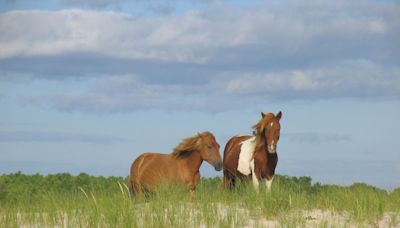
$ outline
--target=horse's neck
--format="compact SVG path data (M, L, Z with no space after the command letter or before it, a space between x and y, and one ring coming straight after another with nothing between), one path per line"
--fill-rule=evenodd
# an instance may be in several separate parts
M268 168L273 168L274 171L277 161L278 157L277 153L269 153L267 148L267 144L265 143L262 144L260 144L259 147L256 147L254 157L257 157L258 160L263 161L260 163L269 163ZM272 164L273 162L273 166Z
M186 166L190 171L194 173L198 172L199 169L203 161L201 158L200 154L196 151L192 151L190 155L182 159L182 160Z
M255 139L256 145L255 150L258 151L266 151L267 149L266 145L267 143L264 138L261 134L260 134L256 136L256 141Z
M255 148L255 155L253 155L259 157L257 158L266 162L268 162L270 155L268 152L267 146L267 142L265 142L264 138L259 135L256 137L260 137L261 138L256 138L256 142L257 144Z

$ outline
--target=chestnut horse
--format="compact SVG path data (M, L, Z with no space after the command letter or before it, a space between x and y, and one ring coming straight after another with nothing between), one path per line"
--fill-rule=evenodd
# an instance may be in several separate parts
M214 167L216 171L220 171L222 168L222 161L219 149L220 147L212 133L208 132L204 132L182 140L182 142L174 148L173 152L169 154L149 153L145 153L141 155L135 160L131 166L128 184L131 194L137 194L137 196L142 197L143 195L143 191L154 191L163 184L178 183L184 184L190 191L193 196L196 187L199 182L200 178L199 168L204 160L206 161Z
M276 167L278 160L276 150L280 135L280 125L279 121L283 113L279 112L276 116L272 113L265 114L261 112L261 120L253 126L254 132L254 136L234 136L228 141L225 147L223 160L224 172L224 188L233 188L237 177L243 180L252 178L253 184L258 192L259 181L265 180L267 190L270 190Z

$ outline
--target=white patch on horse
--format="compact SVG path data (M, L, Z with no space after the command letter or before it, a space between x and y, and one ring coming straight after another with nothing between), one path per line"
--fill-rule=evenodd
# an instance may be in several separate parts
M254 167L255 169L254 160L253 158L250 163L250 166L252 175L252 179L253 185L257 192L258 192L259 188L259 181L255 174Z
M249 175L251 172L251 163L253 159L253 156L255 148L255 137L252 137L242 142L241 143L241 149L239 155L238 165L237 170L241 173L245 175ZM253 163L254 165L254 160Z
M272 127L274 123L275 122L271 122L270 126Z

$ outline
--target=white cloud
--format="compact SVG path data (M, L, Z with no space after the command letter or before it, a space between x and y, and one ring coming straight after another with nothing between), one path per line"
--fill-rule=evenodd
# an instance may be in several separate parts
M399 9L394 6L377 8L376 4L357 1L351 4L346 4L342 2L317 5L318 12L307 4L293 1L279 4L267 4L257 8L253 7L241 9L218 4L205 10L193 10L180 15L173 15L162 18L152 18L138 17L124 13L100 11L66 10L50 12L46 11L12 11L0 14L0 30L1 34L0 43L1 53L0 58L7 58L19 56L51 55L66 53L87 51L109 56L140 59L144 58L186 62L203 63L211 59L219 48L233 47L243 45L261 45L272 52L275 48L284 53L306 52L308 48L317 48L329 52L334 52L337 46L349 46L357 44L359 38L366 39L364 42L374 43L389 30L398 29L396 23L390 20ZM363 6L364 14L358 15L353 13L359 6ZM379 33L379 37L375 37L375 33Z
M42 78L58 80L70 77L79 78L93 77L84 91L67 90L38 97L23 96L24 103L47 104L61 110L76 110L92 112L120 112L152 108L173 110L180 109L210 110L215 111L237 107L236 103L245 104L255 99L266 101L283 101L340 98L400 98L400 76L399 61L400 45L396 39L400 33L400 7L389 3L361 1L320 1L312 3L301 1L290 1L266 3L255 6L239 7L223 3L211 4L206 8L189 10L183 13L160 17L142 17L120 12L85 10L38 11L11 11L0 14L0 78L4 80L26 74L31 78Z
M84 80L70 81L68 86L60 90L41 95L23 95L18 97L18 101L25 106L39 106L50 107L62 111L74 111L94 113L125 113L139 110L158 109L171 111L176 110L196 110L213 111L215 105L209 104L208 95L205 99L201 98L203 94L213 90L206 85L197 86L195 85L188 85L184 86L177 84L151 84L141 81L141 79L133 75L114 75L112 76L104 76L91 80ZM47 87L49 81L45 80L43 85L37 84L38 87Z
M0 143L13 142L72 142L104 144L115 143L125 141L121 137L107 136L74 133L58 132L24 131L0 131Z
M387 31L387 27L385 22L378 20L373 20L369 22L369 27L372 32L376 33L383 34Z
M131 0L63 0L64 2L74 4L84 4L92 6L104 6L108 5L122 3L122 2L133 1Z
M304 73L306 72L300 71L296 71L292 72L290 80L291 83L290 83L295 90L311 90L318 89L320 86L317 79L309 74Z
M83 84L86 89L75 91L74 87L40 96L24 96L20 99L26 105L43 105L64 111L76 111L96 113L107 113L130 112L138 110L156 109L172 111L177 110L191 110L211 112L219 112L231 109L250 107L257 103L328 99L336 98L377 99L398 99L400 94L400 70L390 71L390 76L384 76L385 69L380 69L380 67L364 61L342 63L335 68L330 67L304 70L279 71L267 73L244 74L232 72L208 77L204 82L187 84L181 80L166 83L160 80L146 81L146 76L131 75L127 74L121 75L104 75L93 80L76 81L78 87L82 87L79 83ZM360 72L359 68L365 69Z
M398 97L400 92L400 76L398 68L387 69L367 61L346 61L337 63L333 67L332 65L307 69L301 69L277 71L262 73L257 72L244 74L232 72L216 80L216 84L229 94L249 94L267 95L271 100L292 99L311 99L308 95L314 95L313 99L324 98L334 98L338 97L349 98L390 97Z

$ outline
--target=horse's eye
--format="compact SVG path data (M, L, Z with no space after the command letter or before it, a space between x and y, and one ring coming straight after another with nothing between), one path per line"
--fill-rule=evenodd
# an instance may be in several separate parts
M208 146L208 152L211 153L213 148L210 146Z

